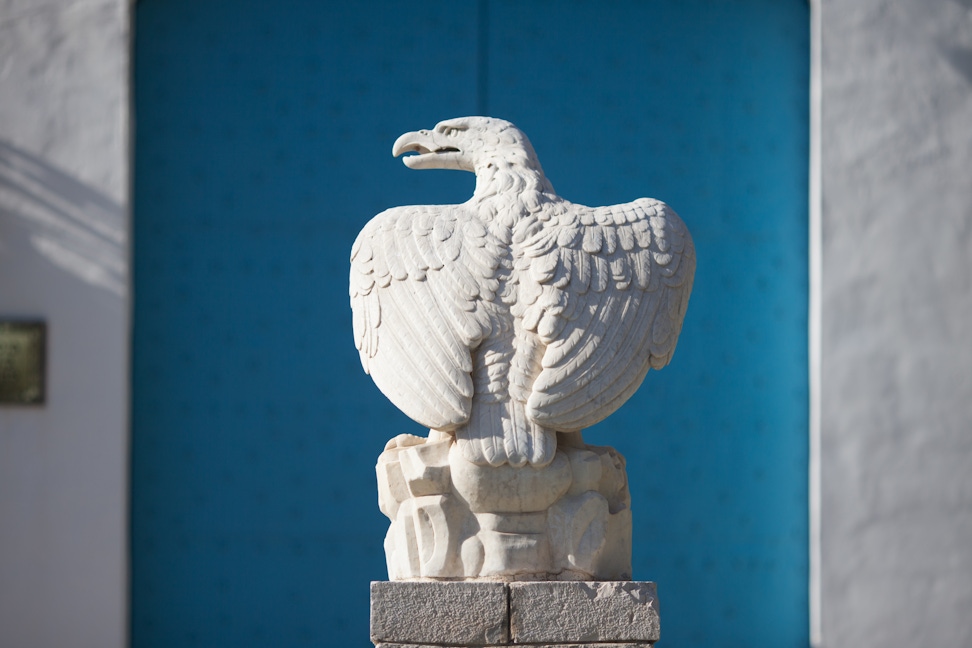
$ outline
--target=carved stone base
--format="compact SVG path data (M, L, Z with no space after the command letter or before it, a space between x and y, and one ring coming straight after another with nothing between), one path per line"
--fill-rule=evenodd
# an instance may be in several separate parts
M624 458L612 448L584 445L578 438L562 435L554 461L543 467L481 466L465 461L452 436L442 434L425 438L403 434L389 441L377 464L379 508L392 521L384 543L390 580L425 578L503 580L623 580L631 578L631 512Z
M425 646L485 647L524 644L554 648L596 645L600 648L653 645L660 637L660 621L655 584L650 582L613 581L609 582L554 581L502 583L426 581L422 582L373 582L371 588L371 640L381 648L421 648Z

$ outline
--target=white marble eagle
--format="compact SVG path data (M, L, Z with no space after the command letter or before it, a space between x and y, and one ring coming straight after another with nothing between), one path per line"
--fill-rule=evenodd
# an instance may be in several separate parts
M486 117L466 117L443 121L432 129L403 134L392 149L410 169L458 169L476 173L474 196L462 204L393 207L377 215L361 231L351 250L350 290L354 336L363 366L381 390L406 415L430 429L454 435L464 458L479 465L546 466L556 454L557 433L575 433L610 416L638 389L649 369L665 367L673 355L693 283L696 253L684 223L667 205L651 198L597 209L569 202L556 194L525 134L507 121Z

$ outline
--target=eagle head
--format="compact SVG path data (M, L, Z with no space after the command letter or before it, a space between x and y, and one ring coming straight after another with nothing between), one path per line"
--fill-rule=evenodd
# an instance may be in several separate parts
M454 169L474 172L492 163L503 162L539 168L536 155L526 135L510 122L490 117L473 116L445 120L439 123L431 130L421 130L404 134L397 139L393 146L392 153L395 157L408 153L416 153L403 158L404 165L412 169Z

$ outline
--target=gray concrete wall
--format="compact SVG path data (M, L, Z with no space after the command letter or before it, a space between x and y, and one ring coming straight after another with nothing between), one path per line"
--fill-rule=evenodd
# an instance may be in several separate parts
M972 646L972 334L972 3L968 0L822 0L821 120L822 240L822 527L822 645L835 648L885 647L893 645Z
M47 403L42 407L0 406L0 646L119 648L126 643L127 573L128 242L129 8L127 0L0 0L0 317L39 317L48 323Z

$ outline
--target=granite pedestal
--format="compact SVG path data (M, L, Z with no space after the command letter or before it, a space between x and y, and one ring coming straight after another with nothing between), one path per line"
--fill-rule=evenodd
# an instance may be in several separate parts
M425 581L379 581L371 584L371 640L379 648L446 648L524 645L548 648L591 646L606 648L650 646L660 638L660 623L656 585L651 582L616 581L535 581L513 582Z

